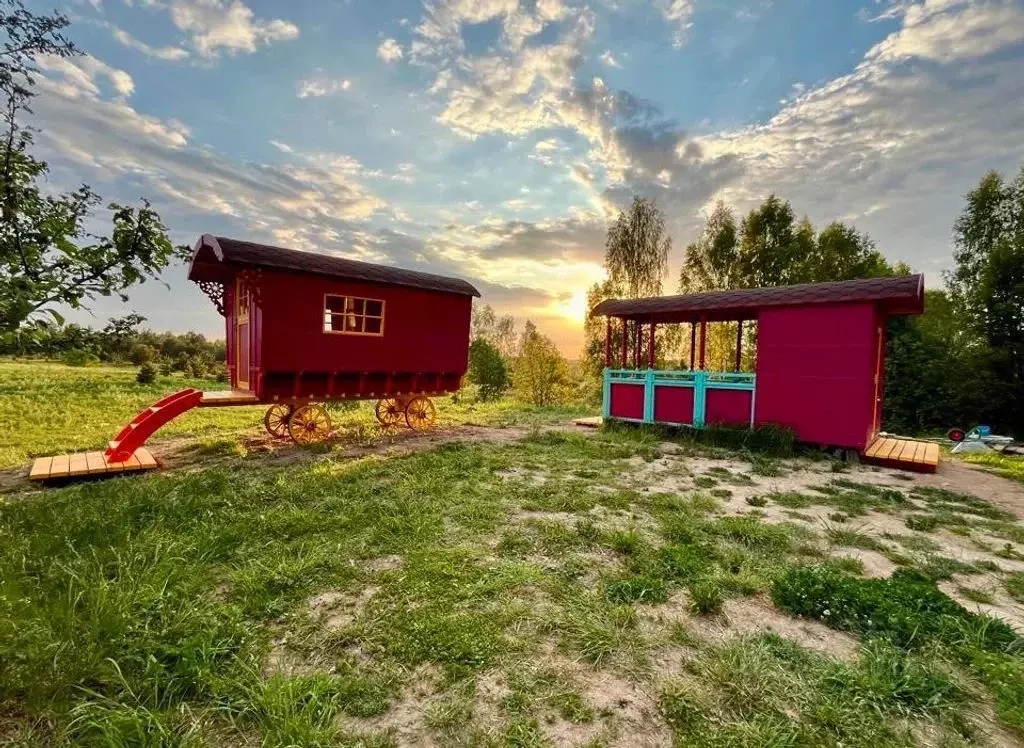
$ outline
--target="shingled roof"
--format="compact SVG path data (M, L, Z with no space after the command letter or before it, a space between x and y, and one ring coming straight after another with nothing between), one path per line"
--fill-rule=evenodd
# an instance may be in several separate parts
M240 266L292 271L342 279L402 286L433 291L478 297L480 294L474 286L464 280L384 265L373 264L315 252L297 250L204 234L196 245L188 276L191 281L210 280L209 273L203 271L216 263L227 263Z
M778 287L725 290L684 295L666 296L627 300L604 300L591 311L591 316L610 316L658 322L681 322L694 321L703 316L709 320L753 319L760 308L779 306L797 306L842 303L873 302L882 305L890 314L920 314L923 310L923 275L909 275L904 276L821 283L802 284Z

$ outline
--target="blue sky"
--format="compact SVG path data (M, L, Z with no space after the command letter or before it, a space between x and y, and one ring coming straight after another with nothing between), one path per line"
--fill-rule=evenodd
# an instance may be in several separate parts
M36 110L37 146L52 167L52 188L89 183L108 200L151 199L178 242L193 244L201 233L214 233L461 276L475 282L496 311L532 319L571 356L579 352L585 288L600 279L605 227L634 193L658 199L675 242L666 290L673 291L683 251L717 198L744 212L775 191L818 224L841 218L870 233L888 258L906 261L936 285L949 262L951 225L965 192L990 168L1012 173L1024 164L1024 0L469 0L73 0L61 8L73 18L72 36L88 57L46 61ZM128 305L103 299L76 319L100 325L108 316L138 310L153 328L222 334L220 317L177 268L164 275L168 287L150 283L132 293Z

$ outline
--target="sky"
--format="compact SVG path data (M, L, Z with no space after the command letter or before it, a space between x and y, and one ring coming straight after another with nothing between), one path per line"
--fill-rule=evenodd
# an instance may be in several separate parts
M177 243L194 245L201 234L210 233L462 277L473 282L496 312L532 320L571 357L580 353L586 288L601 279L606 227L635 194L657 199L674 242L665 291L674 291L683 253L718 198L744 213L774 191L817 224L844 219L870 234L890 261L905 261L935 287L951 260L951 227L967 192L989 168L1011 175L1024 165L1024 0L291 0L64 0L73 38L87 56L44 60L35 109L36 153L49 162L51 190L88 183L108 201L151 200ZM128 303L103 298L72 318L95 326L132 310L146 316L149 328L223 336L223 321L177 266L131 293ZM29 0L29 7L42 13L54 5ZM102 211L95 228L110 225Z

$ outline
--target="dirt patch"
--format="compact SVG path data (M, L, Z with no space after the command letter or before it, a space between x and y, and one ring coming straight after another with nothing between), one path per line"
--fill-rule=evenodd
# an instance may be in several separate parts
M898 567L891 561L880 553L869 550L854 548L845 548L841 547L833 550L830 555L841 557L854 558L862 562L864 569L864 576L871 578L888 578Z
M937 587L968 610L981 614L985 614L1003 621L1019 634L1024 635L1024 607L1008 596L997 580L990 578L980 578L976 576L955 575L951 580L939 582ZM979 591L991 597L992 603L979 602L970 598L962 589Z
M725 600L722 614L715 616L693 616L689 610L689 596L682 592L673 595L667 603L650 610L664 622L682 622L688 631L698 638L715 645L722 645L737 637L772 632L789 639L809 649L840 659L851 659L857 656L860 647L856 637L832 629L817 621L790 616L778 610L763 596ZM659 673L662 678L675 677L673 672Z
M435 699L442 676L441 669L430 663L418 666L411 674L399 698L393 702L387 712L375 717L362 719L347 718L342 721L345 727L353 728L359 732L377 732L387 734L399 748L418 746L432 746L437 745L425 723L426 711Z
M368 586L357 591L343 590L331 590L320 593L312 597L308 602L310 612L321 624L326 630L336 630L344 628L352 624L361 612L366 603L377 593L378 588L374 586Z
M396 555L388 555L365 560L362 565L365 570L373 572L379 572L399 569L403 566L404 560L402 556Z
M1024 485L952 459L945 459L939 463L938 471L933 474L916 474L912 485L933 486L971 495L988 502L994 506L1014 514L1018 520L1024 519Z

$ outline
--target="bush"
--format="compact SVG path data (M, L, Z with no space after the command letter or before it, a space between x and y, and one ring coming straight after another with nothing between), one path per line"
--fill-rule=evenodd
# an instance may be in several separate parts
M156 366L153 363L147 362L142 364L137 373L136 379L139 384L150 384L156 381L158 371Z
M159 351L151 345L139 343L133 346L129 355L129 359L131 363L137 366L158 361L160 357Z
M480 399L484 401L494 400L502 395L509 385L508 367L500 352L493 344L482 338L476 338L471 344L469 350L469 363L468 378L470 382L478 386Z
M99 364L99 359L96 355L89 351L81 349L71 349L62 354L61 359L64 363L70 366L91 366Z

